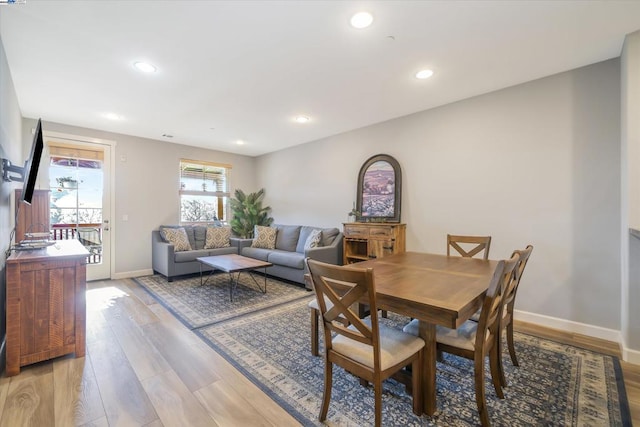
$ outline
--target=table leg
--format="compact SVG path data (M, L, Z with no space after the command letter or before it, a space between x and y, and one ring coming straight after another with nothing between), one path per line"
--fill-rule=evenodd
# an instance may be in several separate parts
M436 325L420 320L419 321L419 334L426 344L424 350L424 362L422 376L422 387L424 402L424 410L427 415L434 415L437 409L436 394L436 358L437 360Z

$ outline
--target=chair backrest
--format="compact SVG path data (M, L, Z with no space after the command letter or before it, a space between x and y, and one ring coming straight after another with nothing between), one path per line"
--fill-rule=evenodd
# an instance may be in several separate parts
M515 267L519 259L519 254L515 254L508 260L501 260L496 267L489 287L486 293L480 315L476 337L475 349L484 348L489 345L500 336L500 321L502 317L503 301L504 294L511 281L514 281L514 273Z
M517 291L522 275L533 249L533 245L529 245L523 250L515 250L512 255L517 254L519 255L519 259L514 269L514 277L505 291L503 306L505 305L509 311L513 312L513 306L515 303L515 299Z
M307 258L305 262L310 273L324 326L325 336L325 343L327 350L331 350L331 333L338 334L373 347L375 366L380 367L379 348L379 334L373 268L364 269L347 266L340 266L324 263ZM352 308L353 304L364 299L369 303L371 315L371 326L367 325ZM351 325L348 329L342 321L337 321L341 317L346 318ZM330 308L325 301L329 301L334 305Z
M461 256L470 258L483 251L484 250L483 259L487 260L489 256L490 245L491 241L491 236L471 236L453 235L447 234L447 256L450 256L450 248L453 247ZM473 245L470 250L466 250L460 245L461 243L466 245L469 244Z

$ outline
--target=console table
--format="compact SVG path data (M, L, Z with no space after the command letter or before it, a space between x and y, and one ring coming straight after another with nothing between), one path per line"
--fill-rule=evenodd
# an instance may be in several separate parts
M6 260L6 290L7 294L6 307L6 376L18 375L21 367L37 362L72 353L77 357L85 356L86 300L86 264L89 253L77 240L63 240L45 248L23 251L16 251Z
M355 222L353 223L344 223L344 237L343 246L344 254L343 265L382 257L406 251L406 224L396 223L371 223Z

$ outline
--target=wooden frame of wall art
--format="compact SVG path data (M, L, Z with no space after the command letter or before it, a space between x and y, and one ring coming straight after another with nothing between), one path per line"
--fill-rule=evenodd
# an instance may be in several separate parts
M361 168L358 176L357 201L358 221L365 222L400 222L401 194L401 169L397 160L391 156L384 154L378 154L368 159Z

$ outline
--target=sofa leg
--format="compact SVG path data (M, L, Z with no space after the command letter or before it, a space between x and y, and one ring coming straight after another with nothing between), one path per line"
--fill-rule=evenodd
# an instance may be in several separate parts
M173 282L174 278L173 280L173 277L167 277L167 281L169 282Z

